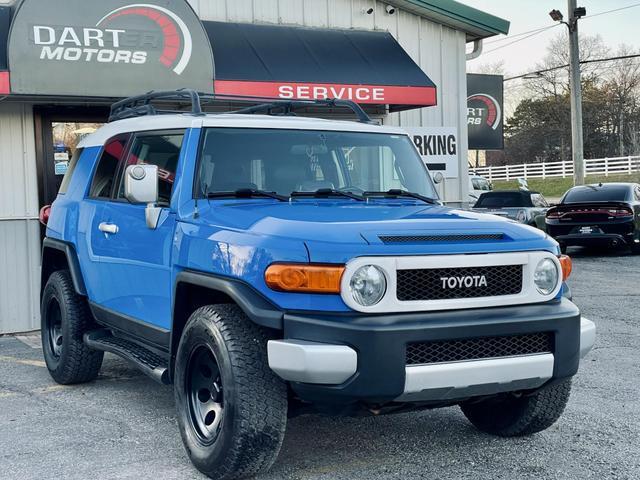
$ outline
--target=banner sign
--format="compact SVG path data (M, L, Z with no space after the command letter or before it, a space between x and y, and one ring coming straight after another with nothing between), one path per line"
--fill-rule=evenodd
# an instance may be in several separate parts
M467 101L468 149L473 150L500 150L504 148L503 129L503 76L497 75L467 74Z
M138 94L151 90L174 89L186 87L212 93L213 63L211 47L200 20L185 0L145 0L142 4L129 0L24 0L16 12L9 37L9 56L11 92L17 94L119 97Z
M307 100L324 99L345 99L354 101L360 104L430 106L436 104L436 87L390 86L384 85L311 83L289 82L241 81L215 80L215 91L219 94L241 95L273 98Z
M426 166L432 174L438 171L442 172L446 178L456 178L459 174L459 158L458 131L456 127L418 127L416 128L405 128L416 146Z

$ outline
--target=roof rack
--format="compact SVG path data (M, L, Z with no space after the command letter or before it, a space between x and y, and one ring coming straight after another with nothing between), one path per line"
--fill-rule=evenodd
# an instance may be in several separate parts
M252 105L227 113L244 114L262 114L278 116L294 116L296 110L309 107L348 108L357 116L358 122L371 124L375 123L362 108L361 106L351 100L337 99L302 100L286 100L278 98L258 97L201 93L190 89L180 89L169 91L153 91L121 100L112 105L108 122L131 118L153 115L176 113L185 113L197 116L204 115L202 106L217 103L247 103ZM159 101L179 103L188 102L191 106L191 111L161 110L151 102Z

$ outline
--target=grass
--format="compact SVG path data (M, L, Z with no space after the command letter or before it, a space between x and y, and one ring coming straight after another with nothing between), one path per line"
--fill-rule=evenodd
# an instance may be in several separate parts
M556 199L561 197L567 190L573 186L573 178L549 178L545 179L539 178L528 179L528 183L530 190L541 192L545 197L552 199ZM640 183L640 172L629 175L611 175L607 177L603 175L590 175L585 178L586 183L591 184L595 183L618 182L625 182ZM512 181L493 181L494 190L513 190L518 189L519 185L516 179Z

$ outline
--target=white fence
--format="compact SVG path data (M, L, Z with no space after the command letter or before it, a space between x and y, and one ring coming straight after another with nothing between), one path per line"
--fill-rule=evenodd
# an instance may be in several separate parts
M477 174L485 177L492 181L498 181L536 178L573 177L573 165L572 161L560 162L536 163L514 165L479 167L472 170ZM621 157L598 159L585 159L585 175L622 175L640 172L640 156Z

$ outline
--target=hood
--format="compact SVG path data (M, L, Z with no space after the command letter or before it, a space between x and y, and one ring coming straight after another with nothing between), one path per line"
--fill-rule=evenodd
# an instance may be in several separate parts
M487 215L440 206L401 200L374 200L367 202L323 200L297 200L293 202L274 202L261 200L209 202L209 207L201 209L201 219L212 224L260 236L279 237L306 242L312 261L335 261L336 255L344 253L346 257L361 254L412 254L503 251L543 249L550 250L555 248L554 243L542 232L493 215ZM503 235L500 239L479 240L462 238L461 234L481 237ZM436 236L427 242L414 237ZM437 241L437 236L445 236L448 240Z

